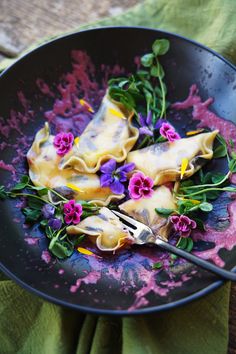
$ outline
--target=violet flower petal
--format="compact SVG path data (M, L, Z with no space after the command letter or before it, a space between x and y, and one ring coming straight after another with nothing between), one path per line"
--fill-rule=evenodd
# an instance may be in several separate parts
M105 174L107 173L103 174L100 177L100 183L101 187L106 187L110 186L110 185L113 181L113 176L112 178L111 174Z
M148 126L151 125L152 121L152 113L153 112L149 111L146 118L146 123Z
M140 135L146 135L153 136L153 132L147 127L143 127L139 128L139 131Z
M113 174L112 173L116 168L116 163L115 159L111 159L105 163L100 167L100 171L103 173L109 174Z
M114 178L114 181L110 184L110 188L113 193L118 194L123 194L124 192L124 187L122 183L116 178Z

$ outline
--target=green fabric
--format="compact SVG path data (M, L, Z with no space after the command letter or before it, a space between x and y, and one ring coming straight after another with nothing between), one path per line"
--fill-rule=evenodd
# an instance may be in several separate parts
M197 301L180 308L170 311L147 316L116 318L102 316L98 317L79 313L46 302L26 292L4 276L0 275L0 353L43 354L70 354L74 353L83 354L183 354L227 354L228 332L228 312L230 289L230 283L226 284L215 292ZM196 40L214 49L236 64L236 43L235 39L236 23L235 19L236 7L236 0L147 0L124 14L115 18L102 20L95 24L83 26L82 29L103 25L132 25L154 27L174 32ZM5 60L0 65L1 70L10 64L12 60Z

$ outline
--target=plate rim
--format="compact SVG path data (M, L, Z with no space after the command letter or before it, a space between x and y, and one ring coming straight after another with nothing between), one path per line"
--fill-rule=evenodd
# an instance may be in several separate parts
M179 300L168 303L150 307L146 307L131 311L125 310L102 309L74 304L50 295L31 286L22 280L0 262L0 270L8 277L24 289L37 296L57 305L87 313L99 315L127 316L136 315L141 315L165 311L185 305L200 298L212 292L226 283L226 280L216 280L206 287L190 295ZM12 69L33 53L52 44L68 38L73 37L85 32L93 32L105 30L143 30L153 32L160 34L172 36L190 43L209 52L220 59L234 70L236 71L236 63L235 65L223 56L206 46L196 41L176 33L150 27L140 26L99 26L96 27L74 31L63 35L58 36L41 44L27 52L18 58L0 73L0 80L6 76ZM230 270L236 273L236 265Z

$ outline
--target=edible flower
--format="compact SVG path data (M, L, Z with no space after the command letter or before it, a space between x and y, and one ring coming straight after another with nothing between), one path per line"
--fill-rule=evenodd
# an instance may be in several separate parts
M184 173L185 173L188 166L189 162L187 158L183 158L181 164L181 174L180 178L182 179L184 177Z
M160 127L165 121L161 119L160 118L154 126L152 123L152 113L153 112L149 111L147 117L145 117L140 113L138 114L139 120L141 126L139 129L140 136L141 135L147 135L152 136L154 135L153 131L160 128Z
M119 111L112 108L110 108L109 111L110 113L118 117L119 118L126 119L126 117Z
M94 111L90 104L85 100L84 99L80 99L79 101L81 105L85 107L89 112L94 113Z
M151 177L146 176L141 172L136 172L131 178L129 182L128 190L129 190L130 197L135 200L138 200L142 198L149 198L151 197L153 193L153 188L154 182Z
M44 218L48 220L48 226L55 230L59 230L61 228L62 224L62 223L61 219L54 217L55 212L55 208L53 205L49 204L45 204L42 209L42 214L44 217Z
M82 206L81 204L75 202L75 200L70 200L70 201L64 204L63 213L64 211L64 219L66 224L70 224L72 223L76 225L77 224L80 222L80 218L82 214L83 211Z
M118 194L123 194L125 189L123 182L127 182L127 174L132 171L135 167L135 163L129 163L124 165L117 168L115 159L110 159L109 161L105 163L101 166L100 170L102 173L100 177L100 185L103 187L109 187L113 193Z
M170 221L173 223L174 227L177 232L180 232L182 237L188 237L193 229L195 229L197 226L196 222L188 217L184 215L175 215L170 217Z
M55 136L53 144L56 148L56 151L59 156L63 156L68 153L71 149L73 145L74 139L74 137L72 133L60 133Z
M180 139L180 138L179 134L175 131L174 127L172 126L167 122L164 123L163 122L160 128L160 133L164 138L168 139L169 142L172 142L176 140Z

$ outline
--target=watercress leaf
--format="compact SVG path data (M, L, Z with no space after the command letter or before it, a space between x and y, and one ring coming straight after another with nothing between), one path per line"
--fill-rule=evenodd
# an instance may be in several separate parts
M176 209L161 208L155 208L156 213L161 215L164 216L168 216L172 214L175 210Z
M197 225L197 229L199 229L201 231L205 231L205 226L203 222L200 218L194 217L194 219Z
M187 239L183 237L180 237L180 238L176 246L177 248L184 249L187 247L187 243L188 243Z
M199 204L199 209L205 212L209 212L213 210L213 206L212 204L207 202L202 202L204 203Z
M206 197L206 200L216 200L218 198L221 193L221 191L219 191L211 190L213 191L209 191L205 193Z
M220 173L216 173L214 174L213 174L211 179L214 184L217 184L224 180L225 176L225 175Z
M36 222L38 220L41 215L41 210L33 209L29 208L25 208L22 210L24 215L25 215L25 218L26 222Z
M185 251L190 252L192 251L194 244L193 240L191 240L193 239L189 237L185 240L187 240L187 244L185 250Z
M0 199L4 200L5 199L7 198L8 194L5 189L5 186L1 185L0 188Z
M40 224L42 227L46 227L48 224L48 220L42 220L40 223Z
M151 68L151 69L150 73L152 77L158 77L159 75L158 67L155 65L154 64Z
M157 263L153 263L152 268L153 269L158 269L162 268L163 264L162 262L155 262Z
M60 259L64 259L71 256L74 250L74 247L69 242L65 241L60 241L54 237L51 241L49 245L49 249L53 255Z
M236 173L236 160L232 159L229 161L228 167L229 165L229 169L232 173Z
M36 209L41 211L42 208L45 203L45 202L41 200L34 197L28 197L27 202L28 206L33 209Z
M167 141L167 139L165 137L161 136L160 136L156 139L155 143L159 143Z
M232 151L231 154L232 159L236 160L236 152L234 151Z
M221 158L226 156L227 154L227 146L225 145L219 145L219 146L215 148L213 154L213 158Z
M229 144L232 149L234 149L234 141L231 139L229 139Z
M164 69L163 69L162 65L158 62L157 66L158 70L158 77L161 79L163 79L165 75ZM161 95L162 97L162 94Z
M137 76L140 78L148 78L149 76L149 72L144 70L141 70L137 71Z
M153 65L154 55L152 53L148 53L141 57L141 62L144 67L151 67L152 63Z
M19 182L20 183L18 183L10 190L13 191L18 191L24 189L27 185L27 184Z
M166 39L158 39L153 43L152 48L153 51L156 56L161 55L163 55L167 53L169 49L170 45L169 41Z
M153 88L151 84L148 80L144 80L143 82L143 86L147 89L152 92L153 90Z
M25 175L24 174L21 178L21 183L28 184L30 181L29 176Z

